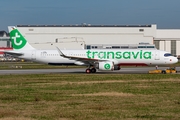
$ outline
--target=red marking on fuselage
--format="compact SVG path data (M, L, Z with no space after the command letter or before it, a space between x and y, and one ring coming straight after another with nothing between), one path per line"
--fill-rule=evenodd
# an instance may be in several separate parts
M147 64L143 63L122 63L118 64L118 66L149 66Z

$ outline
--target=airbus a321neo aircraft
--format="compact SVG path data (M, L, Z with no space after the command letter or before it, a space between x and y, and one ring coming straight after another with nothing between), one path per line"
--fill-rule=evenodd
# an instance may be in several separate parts
M22 58L28 60L35 61L33 62L45 63L51 65L79 65L90 66L84 71L87 73L95 73L96 69L101 70L107 71L120 70L120 66L125 65L134 65L138 66L147 65L145 66L151 65L155 65L172 64L176 63L178 60L177 58L173 56L169 53L168 52L154 49L99 49L71 50L60 50L57 46L57 50L38 50L32 47L22 35L15 27L9 27L10 37L13 47L13 51L5 51L6 54L9 54L15 57Z

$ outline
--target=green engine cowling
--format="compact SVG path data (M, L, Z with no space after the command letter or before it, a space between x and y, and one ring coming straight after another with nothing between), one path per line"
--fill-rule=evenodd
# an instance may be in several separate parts
M120 67L118 66L114 66L114 63L112 62L99 62L96 66L97 69L102 70L112 71L115 70L120 70Z

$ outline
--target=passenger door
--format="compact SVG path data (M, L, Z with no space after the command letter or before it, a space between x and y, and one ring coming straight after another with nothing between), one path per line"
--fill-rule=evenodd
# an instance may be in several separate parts
M34 50L33 49L31 59L34 60L36 60L36 51Z
M41 58L46 58L47 54L47 52L45 51L43 51L39 54L41 54Z
M160 60L160 55L159 51L156 51L155 54L155 60Z

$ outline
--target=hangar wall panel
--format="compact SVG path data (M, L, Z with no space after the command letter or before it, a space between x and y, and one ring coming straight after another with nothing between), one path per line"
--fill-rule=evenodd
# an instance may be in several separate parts
M0 47L7 47L7 41L0 41Z
M176 41L176 53L179 57L180 59L180 41Z
M160 46L160 50L165 50L165 41L160 41L160 45L159 43Z
M64 47L64 45L68 48L75 48L79 49L79 47L82 48L82 45L76 44L72 44L76 42L78 43L89 44L131 44L148 43L153 44L153 39L156 35L156 25L152 25L151 27L18 27L19 30L33 47L42 49L43 48L47 46L48 46L48 49L55 49L53 45L57 44ZM69 44L66 43L70 42L69 43Z
M76 42L73 42L69 43L47 43L41 44L43 43L39 44L34 44L32 43L31 45L36 48L41 49L56 49L57 45L60 49L84 49L84 43L82 42L74 43Z
M180 30L178 29L161 29L157 30L156 38L180 38Z
M165 41L165 51L170 52L171 52L171 41Z

